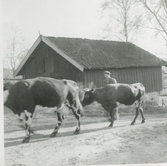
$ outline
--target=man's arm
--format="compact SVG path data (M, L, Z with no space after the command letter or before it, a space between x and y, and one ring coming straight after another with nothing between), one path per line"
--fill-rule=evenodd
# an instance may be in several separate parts
M110 84L116 84L117 83L116 79L112 78L110 78L109 81Z

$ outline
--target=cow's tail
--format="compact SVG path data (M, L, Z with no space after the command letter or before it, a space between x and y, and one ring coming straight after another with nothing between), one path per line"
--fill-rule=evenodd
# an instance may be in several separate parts
M81 116L84 116L84 112L83 108L79 99L79 98L78 94L76 98L76 103L78 111Z
M139 105L142 106L143 106L143 105L145 102L145 89L144 85L140 83L141 84L140 93L141 96L139 101Z

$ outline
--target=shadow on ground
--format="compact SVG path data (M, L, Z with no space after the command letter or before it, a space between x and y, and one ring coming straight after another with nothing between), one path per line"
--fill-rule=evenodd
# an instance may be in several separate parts
M32 143L44 141L51 139L55 139L61 137L70 137L75 136L74 133L74 131L68 131L70 132L66 132L58 133L56 137L55 138L51 138L50 135L52 133L48 134L33 134L29 143ZM15 146L23 144L22 141L25 138L23 137L16 137L14 138L8 138L4 139L7 141L11 141L13 142L8 142L3 145L6 147L8 147ZM109 130L118 128L126 126L124 125L120 126L115 126L114 128L108 127L99 128L93 129L81 130L79 135L81 134L85 134L93 132L101 131L106 130L106 131Z

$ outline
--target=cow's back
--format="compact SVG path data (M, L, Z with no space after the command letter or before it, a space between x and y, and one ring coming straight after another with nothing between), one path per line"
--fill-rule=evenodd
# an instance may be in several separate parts
M68 86L66 81L62 80L52 79L54 78L37 77L37 79L32 82L32 80L26 80L27 83L30 83L31 87L31 90L32 96L34 99L36 105L46 106L49 107L53 107L57 106L63 102L65 102L64 101L68 94Z
M111 102L116 102L116 101L122 104L128 105L132 105L136 100L140 99L140 97L144 94L145 90L144 86L140 83L130 84L123 84L120 83L116 84L110 84L104 87L103 90L105 92L104 94L104 98L110 98L111 100Z

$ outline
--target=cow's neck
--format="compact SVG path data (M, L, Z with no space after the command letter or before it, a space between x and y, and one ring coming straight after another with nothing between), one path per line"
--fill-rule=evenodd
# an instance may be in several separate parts
M97 88L93 93L93 97L94 101L98 102L98 103L102 104L103 98L102 100L103 97L99 94L99 90Z

